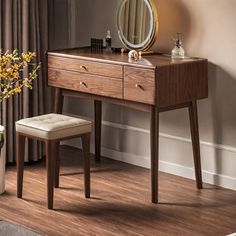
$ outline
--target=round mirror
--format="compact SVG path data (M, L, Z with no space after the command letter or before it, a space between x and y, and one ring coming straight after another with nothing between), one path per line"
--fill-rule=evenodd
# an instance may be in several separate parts
M158 25L157 18L157 11L154 3L150 0L123 0L120 5L117 16L118 31L121 41L125 47L131 50L144 51L150 48L154 42L156 37Z

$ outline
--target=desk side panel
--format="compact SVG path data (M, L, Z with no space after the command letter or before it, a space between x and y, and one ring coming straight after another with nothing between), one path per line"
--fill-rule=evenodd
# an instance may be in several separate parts
M190 62L179 64L175 64L167 66L157 67L156 73L157 93L157 105L161 108L178 105L181 104L200 99L208 98L208 64L207 60L202 60L200 61Z

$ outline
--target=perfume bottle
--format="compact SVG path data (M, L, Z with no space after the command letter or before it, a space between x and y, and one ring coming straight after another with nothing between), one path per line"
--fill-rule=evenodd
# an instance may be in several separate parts
M177 38L175 42L175 46L172 51L172 58L175 59L183 59L185 56L185 51L182 46L182 43L180 37L180 33L177 33Z
M106 49L107 51L111 51L111 45L112 39L110 30L107 30L107 34L105 39L106 45Z

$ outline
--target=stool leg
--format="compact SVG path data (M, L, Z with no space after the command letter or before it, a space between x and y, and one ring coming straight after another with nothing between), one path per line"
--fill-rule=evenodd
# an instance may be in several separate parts
M60 167L60 143L61 142L57 141L55 143L55 150L54 148L55 156L55 188L59 188L59 183Z
M45 141L46 149L46 158L47 176L47 205L48 209L53 209L53 201L54 189L55 165L55 156L53 148L55 145L54 141L48 140Z
M24 160L25 142L25 137L21 135L17 132L16 135L16 153L17 171L17 196L18 198L22 198L23 180L24 164Z
M84 180L85 196L86 198L90 198L90 133L89 133L82 136L82 145L84 157Z

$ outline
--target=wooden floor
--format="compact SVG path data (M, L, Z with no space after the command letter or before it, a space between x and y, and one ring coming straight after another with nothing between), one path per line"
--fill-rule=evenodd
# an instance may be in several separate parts
M83 186L82 159L80 151L74 148L62 147L61 151L62 157L60 183L61 188L55 191L54 206L55 210L46 210L45 161L25 167L23 200L16 198L16 168L12 166L7 168L6 179L6 193L0 196L0 218L28 227L47 235L61 235L65 236L80 235L99 235L103 236L122 235L146 235L150 236L161 235L225 235L236 232L236 192L204 184L204 189L200 191L196 190L194 181L166 174L160 172L160 203L156 205L150 203L150 174L149 170L127 164L106 159L103 159L101 164L92 163L91 186L92 199L84 199Z

